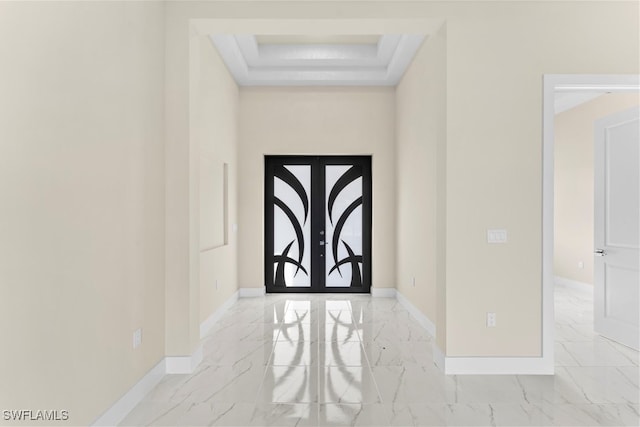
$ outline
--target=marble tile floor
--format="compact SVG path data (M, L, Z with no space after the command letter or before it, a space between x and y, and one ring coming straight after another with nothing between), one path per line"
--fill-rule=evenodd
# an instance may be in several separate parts
M227 311L204 341L204 360L193 375L168 375L127 417L121 425L189 426L552 426L639 425L638 352L593 334L592 300L590 295L560 287L556 291L556 376L446 376L433 364L432 339L396 300L357 295L271 295L261 298L241 299Z

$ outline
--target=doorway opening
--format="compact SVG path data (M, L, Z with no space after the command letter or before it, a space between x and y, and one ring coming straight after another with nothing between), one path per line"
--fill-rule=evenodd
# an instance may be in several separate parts
M372 207L371 156L265 156L265 276L266 290L270 293L293 292L331 293L369 293L371 286L371 251Z
M543 220L543 356L557 367L587 366L591 363L601 363L600 356L606 353L606 357L623 360L630 349L616 342L593 326L599 310L605 308L604 298L596 297L605 290L605 284L598 280L598 269L605 267L599 254L598 229L603 227L604 223L598 225L597 199L602 199L593 188L598 188L597 169L605 164L605 157L597 146L604 144L601 137L609 131L598 125L603 119L638 104L639 76L605 76L555 75L545 77ZM638 304L637 297L632 299L637 314Z

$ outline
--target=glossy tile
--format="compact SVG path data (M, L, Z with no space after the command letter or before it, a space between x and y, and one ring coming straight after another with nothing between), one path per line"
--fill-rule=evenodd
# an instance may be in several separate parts
M558 342L570 341L568 342L591 341L596 337L596 335L593 330L593 326L589 324L568 323L564 324L560 323L556 323L555 328L555 340Z
M320 368L319 388L320 392L320 403L354 403L365 404L382 403L377 384L369 368L365 367L340 366L338 367L326 367Z
M280 332L281 324L277 323L250 323L246 324L242 323L235 323L224 328L212 331L203 341L203 347L207 348L211 346L215 348L220 342L225 342L260 341L276 341Z
M236 403L251 403L255 402L257 391L263 381L265 369L264 365L248 363L229 366L202 365L198 371L178 387L174 387L174 392L169 400L174 402L179 401L187 401L199 403L224 402Z
M433 344L431 340L427 341L418 340L416 341L412 341L408 343L408 348L411 355L415 360L417 364L424 366L435 366L433 355Z
M312 315L313 312L310 310L298 310L288 309L284 314L283 321L284 325L309 324L312 322L312 317L317 317Z
M444 420L443 425L454 426L491 426L496 425L495 413L491 405L485 404L450 404L432 407L440 413Z
M602 338L604 340L612 347L630 361L632 365L637 366L639 365L639 352L635 350L613 341ZM625 364L626 366L626 361Z
M618 349L608 341L569 342L563 342L562 346L571 358L577 361L578 366L637 366L638 362L638 356L636 351L634 355L630 354L625 354L625 352Z
M246 426L269 427L267 426L289 427L294 426L298 427L309 426L318 426L318 404L297 404L281 403L279 404L260 404L255 406Z
M282 341L305 341L338 342L360 341L360 337L357 327L353 323L343 322L341 318L340 322L324 321L326 322L300 323L287 323L282 325L277 340Z
M366 342L382 340L391 341L429 341L429 337L426 331L420 327L416 322L386 320L381 322L371 322L359 323L356 317L356 322L359 328L361 336L361 340Z
M435 368L430 368L418 365L406 365L402 366L372 366L372 372L379 387L383 403L402 403L406 404L431 402L436 403L453 403L457 402L456 387L457 376L444 376Z
M246 403L228 403L195 403L190 405L180 418L178 425L183 426L194 426L198 425L217 426L243 426L248 424L248 416L255 405Z
M315 403L319 402L318 393L319 395L318 384L319 370L317 366L269 366L266 370L263 383L261 384L257 399L258 403L286 403L290 404L305 403Z
M318 332L319 340L326 342L338 342L361 341L361 333L356 324L326 323L319 325L319 330Z
M571 342L566 342L562 341L560 342L556 342L554 347L555 353L555 366L580 366L580 362L574 357L572 353L567 350L566 344L571 344Z
M234 342L229 342L221 343L209 342L203 346L203 365L234 366L241 365L246 363L259 364L266 364L270 359L274 344L272 341L238 341Z
M145 399L135 407L119 425L122 426L173 426L178 425L179 420L186 411L186 407L178 408L179 404L170 404L164 401L153 401Z
M321 366L368 366L367 356L364 348L361 342L357 341L339 342L333 341L335 342L325 342L319 343L320 359Z
M555 401L581 404L592 403L599 404L620 403L639 404L639 391L637 386L638 368L630 368L626 372L616 367L567 367L556 369L556 383L560 398Z
M402 366L406 364L418 364L412 347L409 342L384 339L380 339L375 341L365 342L364 347L371 366Z
M528 403L511 404L505 403L491 403L490 408L495 425L504 426L547 426L552 425L553 417L545 412L545 410L541 405Z
M324 426L390 426L391 415L389 405L375 404L343 404L321 404L319 407L319 425Z
M313 326L309 323L287 323L282 325L277 339L278 341L297 342L309 341L314 342L319 341L319 326L316 322Z
M535 396L531 396L520 380L516 376L508 375L465 375L456 377L456 403L462 403L477 404L481 403L492 404L503 404L520 405L529 404L535 401Z
M557 426L637 426L639 417L638 407L631 405L582 404L576 405L560 404L549 407L544 407L543 410L547 416L551 419L550 425Z
M318 364L318 342L302 341L278 341L274 344L272 356L269 362L270 365L281 366L308 366Z
M433 340L396 300L359 295L271 295L259 298L240 299L223 315L203 342L203 362L192 375L167 375L125 419L121 425L196 426L535 426L639 425L639 381L638 352L593 333L593 302L590 294L558 288L555 294L556 322L556 374L552 376L517 375L489 376L446 376L433 364Z

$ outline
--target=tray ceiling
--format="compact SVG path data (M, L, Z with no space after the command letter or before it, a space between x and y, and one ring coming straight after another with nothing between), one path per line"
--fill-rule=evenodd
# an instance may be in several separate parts
M242 86L338 85L370 85L393 86L398 83L425 38L425 35L395 34L373 35L313 35L262 35L214 34L210 37L237 83Z

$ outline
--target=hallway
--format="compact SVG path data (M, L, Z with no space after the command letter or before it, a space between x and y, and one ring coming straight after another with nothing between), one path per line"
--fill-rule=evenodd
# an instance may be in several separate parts
M204 342L204 360L193 375L169 375L130 414L121 425L296 426L344 426L517 425L638 425L638 353L597 336L592 333L592 301L590 295L561 287L556 287L556 376L446 376L433 364L432 339L395 299L353 295L269 295L265 297L241 299L228 310Z

